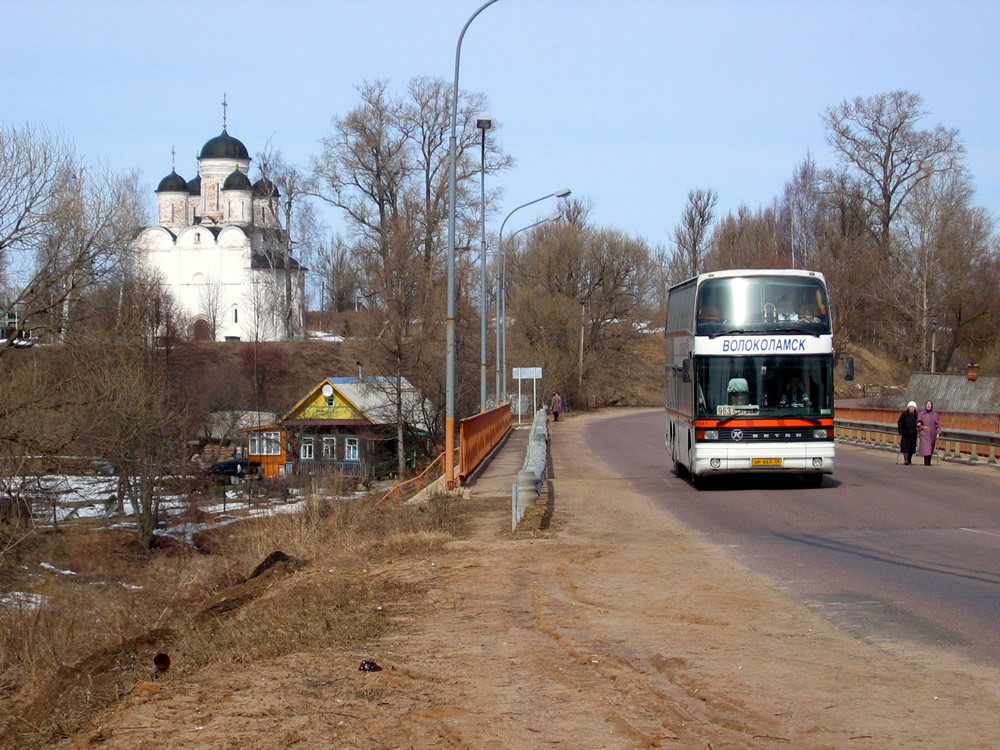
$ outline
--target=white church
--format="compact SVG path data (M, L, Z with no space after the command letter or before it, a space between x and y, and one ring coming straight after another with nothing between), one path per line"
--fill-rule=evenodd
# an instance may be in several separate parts
M158 224L144 228L132 243L137 255L144 261L148 270L156 271L190 322L189 336L196 340L237 341L269 341L304 338L305 269L287 251L288 234L279 224L277 187L265 177L252 184L248 176L251 159L243 143L229 135L224 122L222 133L206 142L198 155L199 175L188 182L173 169L156 187Z

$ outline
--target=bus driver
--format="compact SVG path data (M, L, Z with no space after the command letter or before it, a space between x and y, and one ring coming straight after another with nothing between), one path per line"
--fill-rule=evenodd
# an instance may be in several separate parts
M792 375L783 392L780 399L780 406L787 407L787 406L800 407L810 405L810 399L803 386L801 379L798 375Z

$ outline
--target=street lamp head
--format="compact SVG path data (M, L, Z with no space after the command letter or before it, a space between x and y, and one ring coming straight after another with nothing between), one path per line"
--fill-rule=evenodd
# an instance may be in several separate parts
M562 198L567 197L571 194L571 190L567 188L555 192L553 195L558 198Z
M493 125L493 121L491 117L487 115L480 115L477 120L476 126L477 128L485 131L491 129Z

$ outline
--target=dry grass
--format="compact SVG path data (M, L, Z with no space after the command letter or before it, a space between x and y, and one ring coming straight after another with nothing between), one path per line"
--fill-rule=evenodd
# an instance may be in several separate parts
M438 548L461 531L460 507L444 499L426 506L375 506L369 501L307 500L304 511L223 526L212 535L210 556L178 545L146 555L136 547L131 533L82 525L53 532L39 532L0 559L0 583L3 591L22 591L46 597L43 607L22 610L0 609L0 721L9 728L0 736L0 748L40 748L81 730L99 712L127 695L137 683L152 679L152 657L160 650L171 654L171 673L189 674L211 664L244 664L279 654L369 642L385 629L389 610L398 614L418 592L412 583L396 578L385 563ZM277 562L251 578L256 567L269 556ZM69 575L41 567L42 562L77 575Z

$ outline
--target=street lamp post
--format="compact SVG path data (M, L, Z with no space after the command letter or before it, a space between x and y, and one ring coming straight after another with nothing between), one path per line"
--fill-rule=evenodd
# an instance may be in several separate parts
M447 311L446 334L446 408L445 431L445 475L448 490L453 489L455 484L454 459L455 432L454 427L455 403L455 254L457 145L456 141L459 89L460 58L462 41L469 26L478 15L498 0L488 0L471 15L461 30L456 47L452 106L451 129L449 141L448 228L447 263Z
M485 186L485 169L486 131L492 127L493 121L489 116L480 116L477 121L477 128L482 131L481 146L481 288L481 356L480 379L480 412L485 412L487 408L487 328L486 267L487 260Z
M509 212L501 224L498 241L498 264L502 264L497 270L497 278L503 277L496 299L497 320L503 319L503 348L501 365L500 327L497 332L497 353L496 382L497 402L500 402L501 394L506 395L506 321L505 317L506 305L506 255L503 242L503 233L506 223L514 213L521 209L552 197L562 198L571 195L571 190L567 188L558 190L518 206ZM535 223L524 230L559 217L558 216Z

